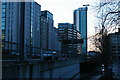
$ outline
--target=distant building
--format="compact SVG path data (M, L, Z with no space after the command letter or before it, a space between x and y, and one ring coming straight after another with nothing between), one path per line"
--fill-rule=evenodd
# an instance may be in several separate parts
M80 36L80 35L81 34L77 33L76 26L72 25L74 24L66 23L59 23L58 26L58 34L59 40L61 43L61 50L62 56L66 57L64 56L70 57L74 57L78 54L77 53L78 46L80 47L80 45L78 45L77 47L77 44L75 44L74 45L73 40L79 38ZM67 43L68 42L70 41L68 40L72 41L71 43ZM65 40L66 42L65 44L64 42ZM79 36L78 38L77 35L79 35Z
M56 37L53 37L53 42L54 40L53 44L54 42L54 48L57 53L61 54L61 43L58 38L58 28L55 28L54 26L54 36Z
M56 52L60 52L60 48L59 50L60 46L59 48L60 45L60 42L58 40L58 32L57 28L55 28L53 24L54 24L53 15L52 13L46 10L44 11L42 11L41 16L41 46L43 53L47 51L50 52L51 50L51 52L55 51Z
M40 34L41 38L41 47L43 51L46 51L48 48L48 22L47 18L43 15L41 15L41 30L40 28L41 32L41 36ZM42 13L41 12L41 14L42 14Z
M82 54L82 45L84 42L80 44L77 44L77 54ZM81 33L77 30L76 29L77 33L76 31L77 35L77 38L75 38L79 40L83 38L81 38Z
M119 32L113 33L108 35L109 43L109 51L113 60L118 61L120 61L120 30L119 28Z
M43 15L45 19L46 17L47 23L47 36L46 36L48 40L47 45L48 49L47 47L48 50L52 50L52 35L53 25L54 27L53 22L54 24L53 18L53 14L50 12L46 10L47 11L42 11L42 17Z
M87 7L82 7L80 8L79 8L75 10L74 11L74 24L76 25L77 29L81 34L81 38L85 41L84 42L82 46L82 53L87 53Z
M33 56L37 54L39 54L40 50L39 48L40 46L40 19L41 11L41 7L38 3L34 2L2 2L2 39L3 43L2 47L3 51L4 51L10 51L6 53L10 54L19 55L23 55L24 59L28 59L26 58ZM4 53L6 52L2 52Z

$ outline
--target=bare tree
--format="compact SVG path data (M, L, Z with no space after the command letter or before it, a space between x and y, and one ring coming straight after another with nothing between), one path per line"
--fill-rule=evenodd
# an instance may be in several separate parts
M102 36L100 33L98 33L94 35L89 37L88 39L90 40L90 46L92 47L91 51L94 51L102 53L102 48L101 44Z
M101 43L102 45L103 41L102 43L103 39L102 41L102 35L106 36L110 33L114 32L119 26L117 25L120 25L120 1L114 0L101 0L94 6L93 6L95 14L96 12L97 22L97 27L98 31L96 35L93 37L92 38L94 39L91 39L96 48L99 49L100 52L104 51L103 50Z
M93 38L93 42L96 48L100 50L99 51L102 53L102 57L103 63L105 66L105 70L107 69L109 61L110 55L108 52L108 43L107 36L110 32L111 33L117 29L115 28L118 28L120 24L120 1L110 0L100 0L100 2L95 4L97 5L93 7L95 7L96 15L98 22L98 28L99 30L97 34L94 36L97 36Z
M95 6L96 17L97 17L99 22L97 23L99 24L98 27L101 32L101 28L102 29L104 29L102 31L107 30L108 33L113 31L113 29L115 29L120 23L120 1L114 0L100 0L100 2L95 4L98 6Z

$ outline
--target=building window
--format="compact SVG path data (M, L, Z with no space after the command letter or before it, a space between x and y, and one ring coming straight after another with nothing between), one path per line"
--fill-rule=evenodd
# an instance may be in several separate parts
M2 3L2 8L5 8L6 6L7 5L3 5Z
M4 8L3 7L2 12L5 12L6 9Z
M2 18L2 22L5 22L5 18Z
M5 26L5 24L6 23L2 22L2 26Z
M5 17L5 13L3 13L2 15L3 19Z
M2 26L2 30L5 30L5 27Z

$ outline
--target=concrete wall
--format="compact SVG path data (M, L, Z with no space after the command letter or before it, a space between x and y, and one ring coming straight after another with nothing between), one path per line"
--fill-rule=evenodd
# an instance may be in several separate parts
M46 78L45 79L47 78L51 80L53 79L54 80L55 78L58 79L63 79L70 78L68 79L75 77L75 75L79 73L80 70L79 69L80 65L79 62L80 64L79 60L69 60L65 61L61 61L47 62L43 62L28 64L11 65L3 65L3 78L17 78L22 79L20 78L29 79L34 79L38 78L42 80L42 79ZM81 76L77 76L78 78Z

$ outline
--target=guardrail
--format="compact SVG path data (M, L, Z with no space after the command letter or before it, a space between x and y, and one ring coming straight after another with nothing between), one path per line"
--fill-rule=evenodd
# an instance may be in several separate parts
M15 59L19 60L19 59L24 61L25 60L35 59L33 60L37 59L38 61L38 59L42 60L40 59L47 60L67 60L75 58L79 58L80 60L81 56L82 55L78 55L74 57L65 56L61 56L64 54L60 53L60 51L50 50L48 51L55 52L57 53L44 53L44 52L49 50L47 49L43 49L43 48L30 45L27 45L13 42L5 41L3 41L2 44L2 56L3 54L2 59L5 60L9 60L13 59L17 60Z

